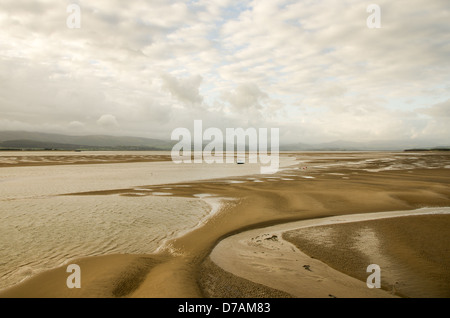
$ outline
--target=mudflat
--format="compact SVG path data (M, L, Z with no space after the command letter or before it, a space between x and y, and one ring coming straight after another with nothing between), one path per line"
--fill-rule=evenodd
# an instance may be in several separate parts
M330 238L340 249L338 255L307 231L322 232L323 228L291 229L277 238L280 243L292 242L295 251L322 263L324 273L314 278L318 286L328 279L329 270L340 273L339 279L333 282L333 292L316 293L310 288L298 289L297 293L277 288L270 282L277 281L277 276L267 276L267 281L254 281L229 272L214 260L215 247L227 238L248 231L262 228L295 221L378 212L414 210L425 207L450 207L450 154L438 152L408 153L369 152L365 153L285 153L281 155L297 159L292 165L284 167L276 174L266 175L259 174L170 184L172 196L193 198L204 195L222 202L220 209L191 231L166 242L155 254L141 255L115 255L111 261L103 262L106 256L83 258L83 272L116 273L112 275L96 275L97 279L88 279L77 293L78 297L235 297L359 297L426 297L433 294L446 297L445 280L430 280L423 284L419 278L415 287L408 288L404 278L384 278L384 288L372 293L365 285L366 275L358 275L355 264L362 261L366 266L367 256L360 251L370 251L373 239L357 241L363 246L355 252L355 236L375 237L384 255L389 255L390 266L410 277L413 273L403 267L421 260L413 272L425 270L439 277L447 276L444 269L449 267L448 258L449 240L445 241L448 224L448 216L416 216L392 223L388 220L368 221L368 224L358 223L330 225L334 230L327 229ZM50 288L35 288L35 286L48 286L49 281L61 281L63 266L38 275L0 293L0 297L70 297L65 284L55 284ZM167 184L71 193L65 195L99 196L120 195L140 198L162 190ZM128 278L132 287L122 288L123 292L112 294L119 275L122 282ZM363 286L360 293L338 293L353 284ZM302 264L297 268L300 273L310 272L302 265L309 265L314 274L314 267L310 264ZM230 280L232 274L234 289L228 290L222 285ZM430 249L424 247L437 240L441 242ZM415 293L416 288L433 291L429 293ZM248 253L248 262L252 263L252 254ZM241 248L232 244L230 250ZM423 255L424 248L431 254ZM393 283L397 289L392 292Z

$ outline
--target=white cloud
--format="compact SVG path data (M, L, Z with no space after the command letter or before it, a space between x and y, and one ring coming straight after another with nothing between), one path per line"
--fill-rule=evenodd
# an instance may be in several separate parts
M177 78L168 74L164 74L160 77L162 77L163 83L163 87L169 91L173 96L179 100L184 103L196 104L201 103L203 99L199 92L199 88L202 81L202 77L197 75L187 78Z
M381 0L376 3L381 7L382 29L367 29L367 4L357 0L341 1L324 0L314 1L269 0L249 1L216 0L180 1L173 0L133 1L125 6L118 0L78 1L81 9L81 29L71 30L66 27L66 1L58 4L49 0L3 0L0 4L0 99L1 129L27 129L64 132L104 133L106 125L119 133L168 139L173 127L188 126L195 119L203 119L212 125L277 127L287 143L306 135L311 140L424 138L439 141L450 132L448 110L450 70L450 26L447 21L450 10L447 0L412 0L407 2Z
M100 126L107 128L111 128L119 126L115 116L108 114L104 114L106 115L102 115L97 121L97 124Z
M433 105L427 108L422 108L418 110L418 111L436 118L437 119L446 119L450 118L450 99L447 99L446 101L439 103Z
M73 121L69 123L69 129L71 129L77 131L82 130L85 126L84 124L78 121Z

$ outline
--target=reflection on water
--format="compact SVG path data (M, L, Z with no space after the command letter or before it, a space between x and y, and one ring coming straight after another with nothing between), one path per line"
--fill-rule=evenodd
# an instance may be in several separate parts
M40 271L58 266L76 257L116 253L150 253L155 251L164 240L174 237L180 232L194 227L210 212L210 206L200 199L155 197L151 196L134 198L116 195L109 196L64 196L6 201L2 202L0 210L0 288L4 288Z
M371 172L398 169L415 169L449 167L449 156L418 154L411 155L378 153L368 154L361 153L344 155L312 154L298 155L296 165L295 158L282 158L279 176L259 175L260 165L213 164L187 164L177 165L171 162L150 162L46 166L0 167L0 288L4 288L36 273L59 265L77 257L116 253L150 253L161 247L165 241L193 228L208 214L217 210L214 199L203 193L197 193L195 198L182 198L174 196L175 188L190 186L175 184L154 192L141 186L176 183L203 179L226 178L228 186L245 181L232 178L246 175L255 177L245 179L249 183L288 181L302 179L306 182L315 182L310 179L334 176L340 177L363 171ZM69 193L108 190L115 189L133 189L154 194L148 196L130 191L133 196L108 195L104 196L58 196Z
M259 173L261 167L257 164L236 165L232 164L183 164L177 165L169 161L163 162L147 162L99 164L102 159L125 161L139 157L170 154L170 152L141 152L137 153L127 152L63 153L59 152L25 152L15 153L8 152L0 154L0 163L6 164L16 161L36 161L44 160L52 162L63 161L67 163L85 161L94 162L98 164L82 164L39 166L4 166L0 168L0 289L16 283L38 272L58 266L74 258L95 255L117 253L152 253L169 239L196 227L208 214L217 212L217 202L210 202L208 198L183 198L171 196L170 187L164 188L164 192L153 192L153 196L145 196L137 194L130 196L110 195L106 196L60 196L69 193L119 189L132 189L140 186L176 183L195 180L247 175Z

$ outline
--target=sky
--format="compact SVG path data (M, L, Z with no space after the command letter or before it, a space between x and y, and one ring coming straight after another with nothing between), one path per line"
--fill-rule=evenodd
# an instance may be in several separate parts
M270 0L241 1L221 0L174 1L170 0L133 1L105 0L88 1L32 0L1 0L0 5L0 130L21 130L79 135L100 134L148 137L168 140L176 127L192 129L194 120L203 120L203 128L280 128L280 143L316 143L343 140L363 142L377 141L420 140L437 145L449 145L450 135L450 2L446 0L363 1L359 0L308 0L304 1ZM373 12L366 10L373 2L380 7L380 28L369 28L366 21ZM71 4L76 4L80 10L79 20L74 19L75 11L67 10ZM72 28L75 21L79 22L79 28Z

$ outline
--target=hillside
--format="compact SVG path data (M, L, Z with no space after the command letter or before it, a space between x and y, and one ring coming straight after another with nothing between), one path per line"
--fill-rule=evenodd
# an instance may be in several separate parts
M58 134L41 133L21 131L2 131L0 134L0 148L9 149L33 149L74 150L78 149L83 150L170 150L173 146L174 142L155 139L136 137L121 137L102 135L78 136L73 136Z

